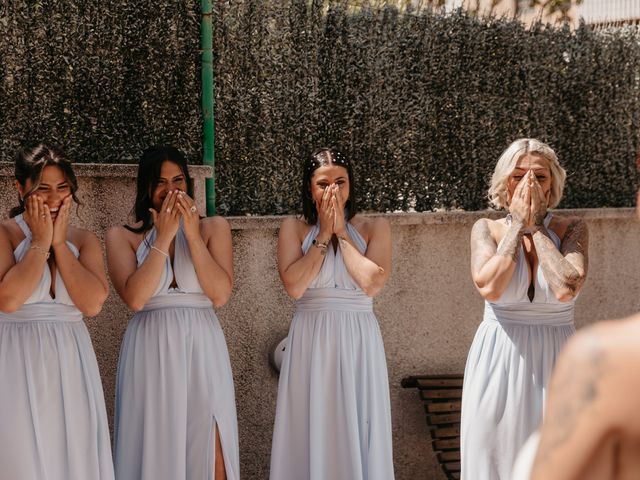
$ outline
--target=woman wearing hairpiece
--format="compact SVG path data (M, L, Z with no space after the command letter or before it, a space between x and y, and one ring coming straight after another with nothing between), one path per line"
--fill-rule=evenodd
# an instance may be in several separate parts
M4 479L38 479L59 480L79 479L110 480L114 478L108 425L98 366L83 316L96 316L109 293L99 241L94 234L70 225L71 207L76 201L77 182L70 163L61 151L53 147L42 144L35 147L20 150L15 157L15 178L20 201L0 227L0 477Z
M520 139L511 144L499 159L493 174L489 196L493 206L509 210L507 217L499 220L480 219L473 227L471 237L471 270L474 283L485 300L484 318L478 329L469 352L465 371L462 404L461 438L462 478L468 480L509 480L517 451L540 423L544 409L545 393L556 358L569 336L574 333L574 302L586 278L588 259L588 234L584 220L553 215L548 209L557 206L561 199L566 173L559 164L555 152L547 145L535 139Z
M385 356L379 327L372 309L372 297L379 293L388 277L391 266L390 228L387 219L357 217L352 166L337 149L323 148L309 157L303 167L302 191L303 219L289 218L281 226L278 243L279 272L287 292L297 300L296 312L291 324L280 375L270 474L271 480L390 480L394 478L392 452L389 391Z
M232 290L232 249L229 223L221 217L200 218L193 196L193 185L184 156L174 147L151 147L142 154L138 170L134 226L115 226L107 234L107 251L109 268L114 287L127 305L137 312L130 321L121 347L116 388L115 443L116 480L239 480L238 436L233 379L225 339L213 307L225 304Z

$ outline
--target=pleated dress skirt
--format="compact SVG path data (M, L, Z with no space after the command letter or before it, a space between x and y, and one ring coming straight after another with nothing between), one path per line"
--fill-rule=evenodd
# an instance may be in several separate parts
M373 313L371 300L360 291L332 288L309 288L298 304L291 326L280 375L270 474L271 480L389 480L394 479L388 376L382 339L376 317Z
M115 430L115 460L117 480L213 480L215 457L215 432L219 432L223 451L227 478L231 480L239 480L238 434L233 380L228 353L223 333L209 299L201 294L168 294L152 298L142 311L138 312L129 323L122 345L118 367Z
M114 476L109 431L102 387L97 363L89 335L80 312L74 306L49 302L24 304L19 311L9 314L0 314L0 480L113 480Z
M521 305L488 305L485 309L485 316L477 331L468 355L465 371L462 404L461 438L462 478L466 480L510 480L514 463L519 450L532 433L539 427L542 420L547 390L554 366L562 348L575 331L573 320L573 305L537 304L527 309Z

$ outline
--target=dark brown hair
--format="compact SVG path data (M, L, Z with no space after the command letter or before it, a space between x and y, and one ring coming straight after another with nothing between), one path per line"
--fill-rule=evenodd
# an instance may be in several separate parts
M344 154L334 147L324 147L315 151L308 157L303 166L302 191L303 216L306 222L311 225L315 225L318 220L318 213L315 204L311 195L311 179L315 171L322 166L331 165L337 165L343 167L347 170L349 182L349 197L345 204L345 207L347 211L346 220L351 220L357 212L355 194L355 182L352 165Z
M70 162L59 148L41 143L34 147L28 147L18 150L15 156L15 177L19 184L25 189L27 180L31 180L32 186L28 191L25 191L23 196L19 196L19 205L11 209L9 214L11 218L24 212L25 208L25 200L36 191L41 182L43 170L47 166L58 166L62 171L66 180L69 184L73 201L79 205L80 203L76 195L78 184Z
M187 195L193 199L193 181L189 174L187 162L184 156L177 148L170 146L153 146L146 149L141 156L138 167L137 180L137 187L135 203L133 210L134 217L136 222L142 221L141 227L124 226L129 230L135 233L143 233L152 228L153 220L149 209L153 208L152 197L155 190L159 182L161 172L162 164L167 161L177 164L185 178L187 186Z

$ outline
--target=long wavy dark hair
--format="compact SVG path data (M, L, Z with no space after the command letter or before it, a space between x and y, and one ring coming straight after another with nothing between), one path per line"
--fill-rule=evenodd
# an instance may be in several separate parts
M302 196L303 216L306 222L311 225L315 225L318 220L318 214L317 209L311 194L311 180L315 171L322 166L331 165L337 165L343 167L347 170L350 188L349 197L345 204L347 212L347 221L351 220L357 212L355 180L351 163L344 154L334 147L322 147L311 154L305 161L303 166L302 187Z
M135 233L146 233L153 225L153 221L151 213L148 209L153 208L152 199L153 194L159 182L162 164L167 161L177 164L185 178L187 186L187 194L193 199L193 179L190 177L187 162L184 156L177 148L170 146L153 146L146 149L141 156L138 167L137 180L137 186L135 204L132 212L136 222L142 222L141 226L137 227L133 227L125 224L125 228Z
M15 177L18 182L24 189L28 180L31 180L31 188L21 196L19 194L19 204L11 209L9 215L12 218L24 212L26 199L36 191L41 184L43 171L46 166L56 166L61 169L70 187L72 199L78 205L82 204L76 196L78 185L71 163L60 149L54 146L41 143L33 147L26 147L21 149L16 152L14 160L14 171Z

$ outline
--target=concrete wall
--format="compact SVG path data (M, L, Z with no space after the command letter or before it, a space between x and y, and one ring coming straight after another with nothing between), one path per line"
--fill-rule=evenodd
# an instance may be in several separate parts
M422 405L415 390L403 390L399 384L403 377L416 374L459 373L463 371L467 351L482 314L483 303L470 281L468 237L473 222L488 212L450 212L446 213L396 214L387 215L392 224L394 264L390 282L374 303L386 345L391 391L396 478L400 480L419 479L443 479L432 453ZM243 479L267 479L278 376L268 366L267 357L271 346L286 334L293 311L293 303L284 292L277 274L275 261L278 217L244 217L231 219L234 243L235 287L229 303L218 312L228 343L235 378ZM640 227L631 209L561 211L557 214L584 215L590 229L590 267L589 278L577 303L577 322L579 327L598 319L625 316L640 310L638 287ZM84 203L75 222L92 230L102 238L110 225L126 222L134 196L135 167L119 165L77 165L76 170L80 183L80 196ZM87 321L101 369L109 413L112 419L116 364L121 338L131 315L113 291L101 314ZM5 213L16 202L10 166L0 163L0 201ZM206 167L193 167L199 187L209 171ZM202 188L197 188L201 206L203 198Z

